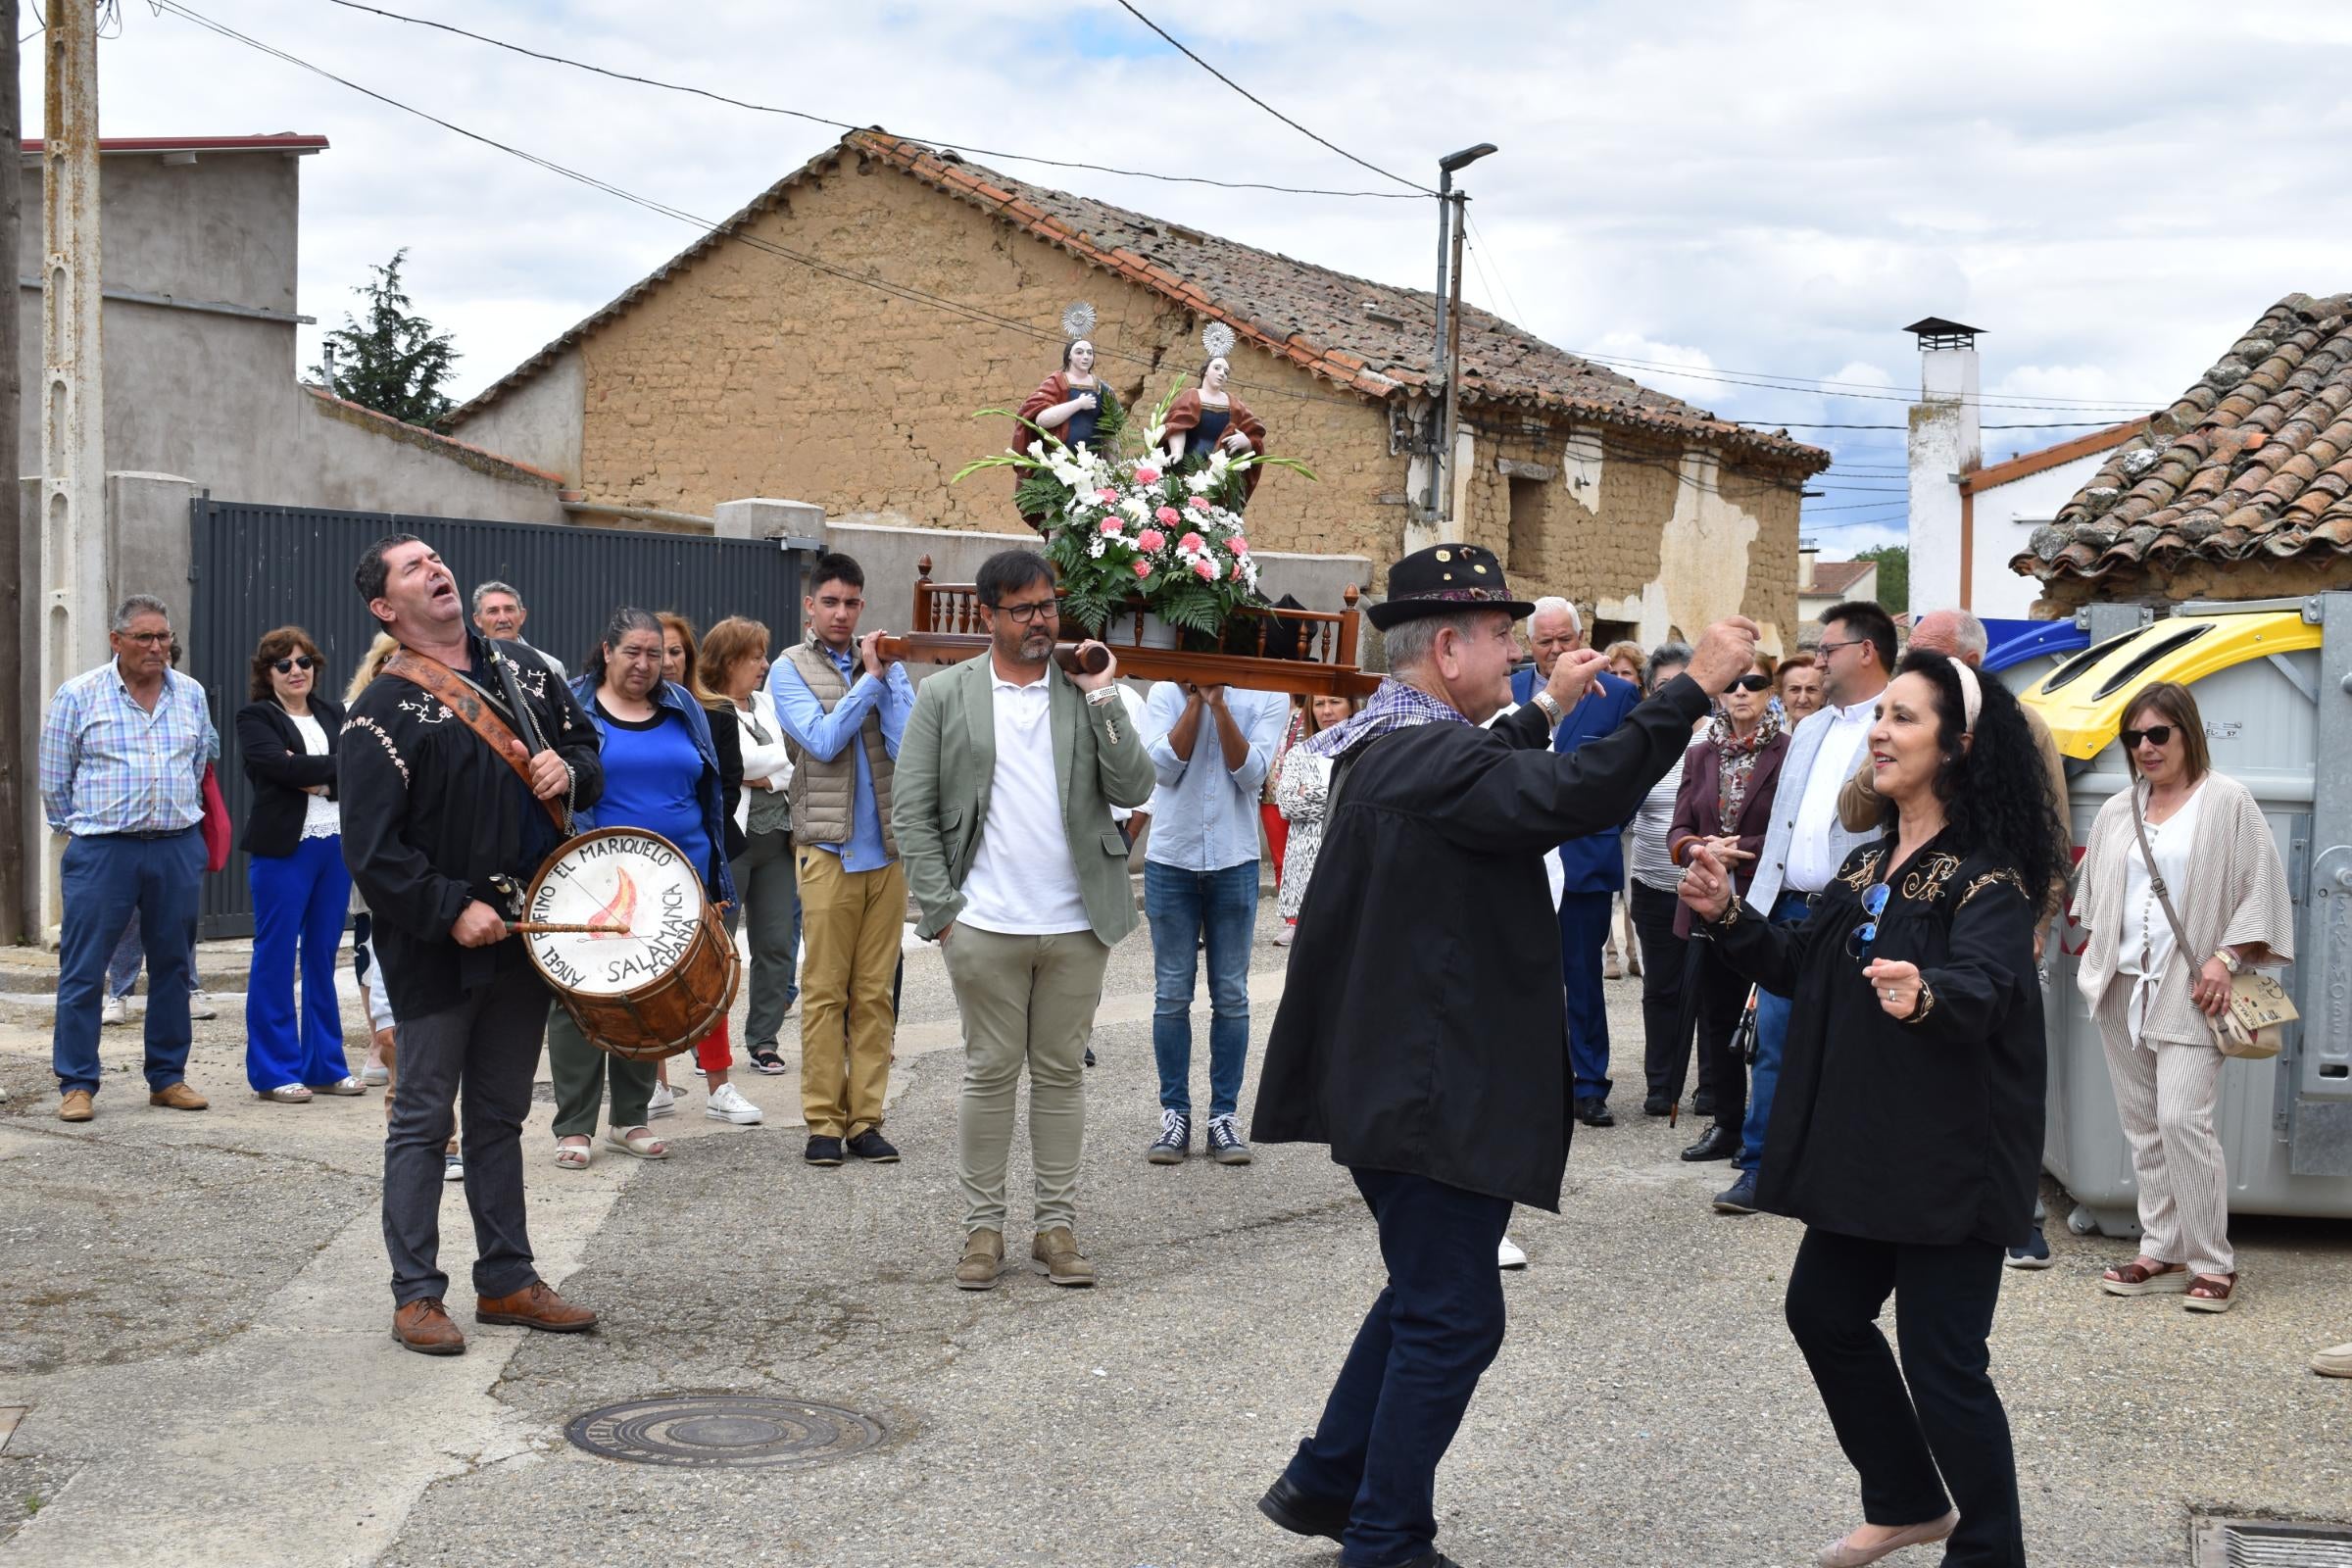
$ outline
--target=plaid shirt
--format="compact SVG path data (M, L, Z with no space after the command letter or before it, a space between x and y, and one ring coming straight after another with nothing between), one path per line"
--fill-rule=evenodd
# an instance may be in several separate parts
M1447 704L1390 676L1385 678L1361 710L1341 723L1308 738L1300 744L1308 754L1335 759L1358 742L1377 738L1395 731L1431 722L1469 722L1466 716Z
M79 836L181 830L199 824L203 814L201 780L205 764L219 756L220 744L200 682L167 669L165 688L152 714L133 700L114 662L67 682L58 691L42 725L38 785L51 830Z

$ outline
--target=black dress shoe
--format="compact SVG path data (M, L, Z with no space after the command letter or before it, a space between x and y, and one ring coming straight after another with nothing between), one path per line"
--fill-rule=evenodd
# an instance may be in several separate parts
M1601 1128L1615 1125L1615 1118L1608 1108L1604 1098L1586 1098L1576 1100L1574 1108L1577 1119L1589 1126Z
M1715 1097L1712 1090L1702 1088L1692 1098L1691 1110L1694 1117L1704 1118L1715 1114Z
M1665 1095L1652 1093L1644 1101L1642 1108L1644 1116L1655 1117L1663 1117L1669 1115L1675 1106L1673 1099Z
M1342 1541L1348 1523L1349 1504L1316 1501L1287 1480L1287 1476L1277 1479L1258 1501L1258 1510L1281 1528L1296 1535Z
M1721 1125L1710 1126L1700 1138L1683 1151L1680 1157L1687 1162L1704 1162L1730 1159L1736 1156L1740 1147L1741 1137Z

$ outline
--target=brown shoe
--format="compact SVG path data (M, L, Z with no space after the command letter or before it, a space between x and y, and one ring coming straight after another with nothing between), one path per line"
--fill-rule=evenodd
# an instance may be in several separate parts
M58 1119L67 1122L87 1122L93 1119L94 1113L93 1094L89 1091L76 1089L63 1093L58 1112Z
M199 1111L209 1108L209 1101L189 1088L183 1081L150 1094L149 1101L151 1105L190 1111Z
M477 1299L476 1323L514 1325L554 1333L576 1333L591 1330L598 1320L595 1311L566 1302L553 1288L537 1279L521 1290L500 1298Z
M1068 1227L1057 1226L1037 1234L1032 1250L1033 1266L1054 1285L1082 1288L1096 1284L1096 1270L1091 1261L1079 1250L1072 1232Z
M968 1236L954 1277L957 1289L976 1291L994 1289L1003 1265L1004 1250L1002 1234L998 1230L982 1228L972 1231Z
M396 1308L391 1334L404 1348L418 1353L434 1355L454 1355L464 1353L466 1344L464 1334L449 1316L440 1298L427 1297L413 1300Z

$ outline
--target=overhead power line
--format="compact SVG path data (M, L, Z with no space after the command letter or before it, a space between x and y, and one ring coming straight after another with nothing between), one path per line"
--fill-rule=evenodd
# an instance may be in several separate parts
M698 86L619 71L499 38L440 21L404 14L355 0L329 0L334 5L400 23L446 32L539 61L612 79L692 96L758 113L791 118L844 131L873 128L802 110L747 100ZM1220 179L1201 175L1174 174L994 149L911 133L906 139L980 157L1108 173L1125 177L1308 196L1392 200L1416 200L1412 193L1298 187L1267 182Z
M1698 379L1786 390L1815 391L1824 388L1853 388L1855 397L1910 403L1919 400L1881 385L1809 377L1791 373L1734 370L1712 367L1692 368L1669 362L1575 350L1580 357L1605 364L1628 366ZM2179 399L2105 401L2027 394L1995 394L1940 401L1964 402L1987 408L2115 410L2128 414L2159 411Z
M1434 197L1438 194L1435 190L1393 172L1349 152L1304 126L1255 96L1202 59L1127 0L1116 0L1117 4L1140 23L1219 81L1283 123L1351 163L1426 196Z

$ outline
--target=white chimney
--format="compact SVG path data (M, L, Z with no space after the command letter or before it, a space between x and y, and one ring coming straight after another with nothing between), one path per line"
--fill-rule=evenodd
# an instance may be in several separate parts
M1909 609L1912 614L1967 605L1968 541L1963 540L1960 477L1981 466L1980 366L1975 341L1980 329L1931 316L1904 328L1916 336L1921 352L1921 401L1910 410L1908 444Z
M1800 540L1797 573L1797 590L1800 595L1813 592L1815 586L1818 546L1813 540Z

